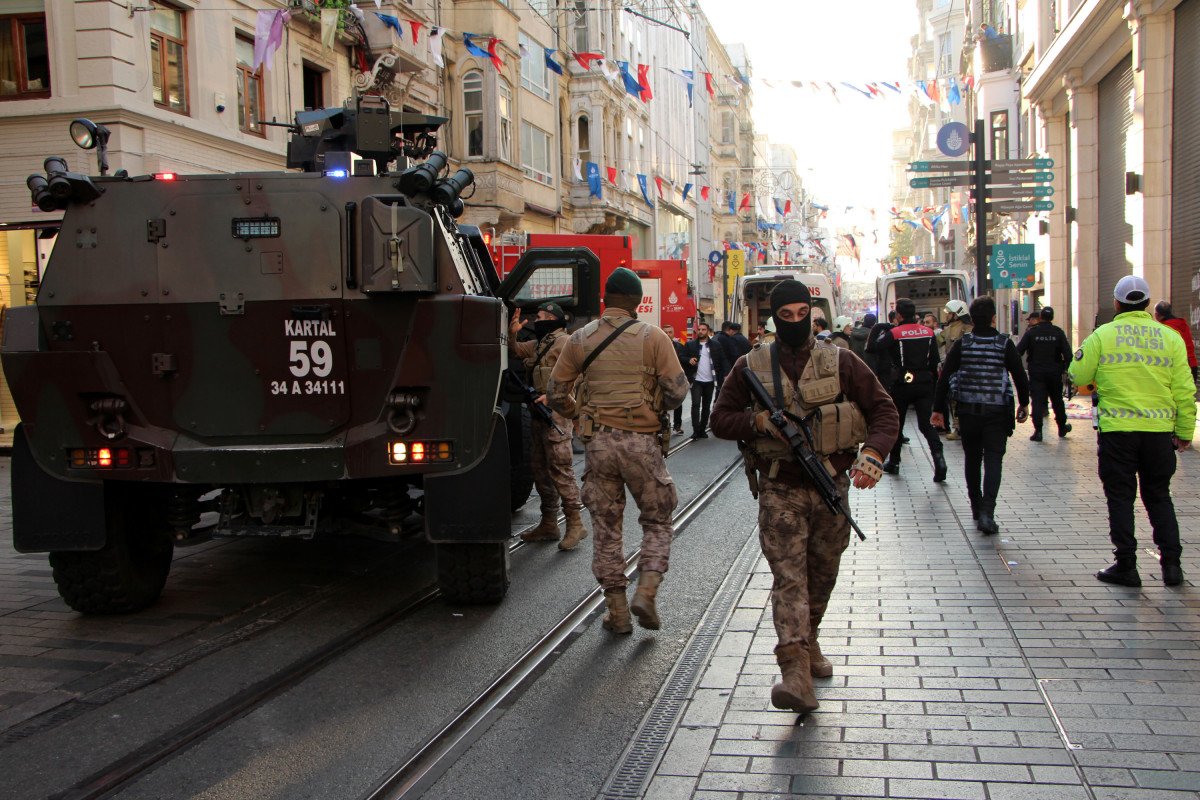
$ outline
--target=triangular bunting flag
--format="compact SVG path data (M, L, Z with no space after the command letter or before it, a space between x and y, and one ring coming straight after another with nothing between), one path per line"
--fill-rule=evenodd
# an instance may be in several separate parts
M590 70L592 61L604 58L602 53L587 52L585 53L574 53L574 58L583 70Z
M556 49L548 48L544 48L544 60L547 68L559 75L563 75L563 68L553 57L553 55L556 51Z
M620 71L620 75L627 93L640 98L643 88L639 82L633 77L629 70L629 62L619 61L615 63Z
M694 78L695 74L693 70L684 70L680 72L686 83L688 97L689 107L692 107L693 100Z
M654 207L654 203L649 196L648 189L647 175L638 173L636 177L644 199L648 206L652 208Z
M589 161L586 164L587 181L589 186L589 193L591 197L602 198L602 186L599 167L598 164Z
M423 27L424 23L416 20L406 20L410 27L412 42L415 47L418 43L418 37L420 29Z
M645 103L654 98L648 77L649 65L643 64L638 64L638 81L642 88L640 95L640 99Z
M700 195L702 199L706 201L709 200L711 187L706 185L700 187Z
M573 174L576 181L581 183L583 180L582 165L583 161L579 158L574 158L572 163L573 165Z
M501 42L498 38L493 37L489 39L488 52L488 56L497 71L501 71L504 65L498 54L498 47Z
M744 193L741 202L739 206L739 211L749 210L751 201L751 197L749 193Z
M659 199L663 199L664 195L663 186L663 179L659 176L655 176L654 178L657 188L658 195Z
M463 33L462 36L466 50L473 55L484 58L490 58L489 53L481 48L472 41L476 34L470 33Z
M693 186L693 183L685 183L682 193L682 201L686 203L688 195Z
M713 80L713 74L710 72L704 72L704 74L706 89L711 98L715 98L715 90Z
M611 184L616 185L617 183L618 172L617 168L613 167L608 167L606 168L608 180Z

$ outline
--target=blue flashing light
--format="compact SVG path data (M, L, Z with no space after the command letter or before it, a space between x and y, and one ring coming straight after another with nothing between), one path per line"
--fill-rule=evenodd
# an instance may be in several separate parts
M325 177L340 178L346 178L349 174L347 170L343 169L332 169L325 172Z

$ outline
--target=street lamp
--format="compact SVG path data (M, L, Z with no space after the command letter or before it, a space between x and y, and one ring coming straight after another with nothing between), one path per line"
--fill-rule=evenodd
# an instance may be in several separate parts
M108 170L107 151L107 143L110 133L106 127L95 123L85 118L77 118L71 122L69 130L71 138L77 146L83 149L97 149L97 158L100 176L106 175Z

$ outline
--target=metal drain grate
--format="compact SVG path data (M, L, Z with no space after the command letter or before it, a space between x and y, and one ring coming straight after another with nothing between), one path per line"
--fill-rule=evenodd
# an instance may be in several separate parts
M694 690L703 669L713 651L743 589L759 553L756 527L719 589L707 611L614 771L597 797L603 800L634 800L641 797L673 731L676 727L684 705Z

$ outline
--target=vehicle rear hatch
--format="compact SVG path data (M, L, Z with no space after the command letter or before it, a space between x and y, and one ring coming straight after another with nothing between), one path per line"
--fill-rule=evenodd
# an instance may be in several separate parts
M347 350L342 303L341 219L336 205L303 176L240 176L231 178L180 181L180 190L171 196L164 209L158 252L159 300L164 318L164 350L159 368L173 372L170 384L177 428L196 438L256 437L323 438L349 421L350 409Z

